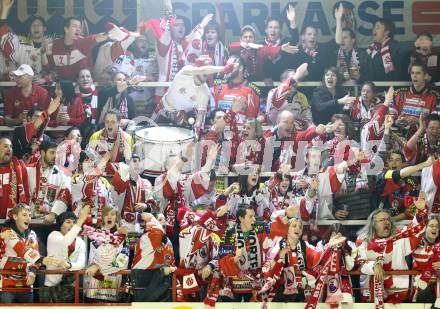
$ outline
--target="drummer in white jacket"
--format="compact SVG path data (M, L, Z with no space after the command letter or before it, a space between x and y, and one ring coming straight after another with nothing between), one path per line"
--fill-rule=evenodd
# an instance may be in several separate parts
M90 209L89 206L82 208L79 214L79 218L77 218L73 212L68 211L61 214L57 219L58 229L50 233L47 240L47 255L65 261L64 267L70 271L76 271L84 268L86 263L86 248L84 240L78 236L89 213ZM46 275L44 285L47 287L51 287L59 285L62 280L62 275ZM58 268L57 267L48 265L47 268L49 270Z
M163 97L161 102L162 109L156 112L156 119L158 120L160 116L167 118L179 124L188 123L188 115L192 112L197 115L194 127L199 128L201 125L206 111L210 96L209 88L206 82L210 76L219 73L227 73L232 71L237 64L231 64L224 66L213 66L211 58L207 55L200 55L195 62L195 66L191 65L184 66L176 75L167 92Z

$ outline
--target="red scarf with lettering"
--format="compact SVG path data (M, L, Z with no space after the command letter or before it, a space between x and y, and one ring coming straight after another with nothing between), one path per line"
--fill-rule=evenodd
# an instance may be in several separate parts
M322 260L325 260L324 265L322 265L318 274L316 284L314 289L305 307L307 309L315 309L321 297L323 288L326 282L328 275L332 273L336 273L338 268L339 254L337 248L331 248L328 254L324 254ZM326 257L327 255L327 259L323 259Z

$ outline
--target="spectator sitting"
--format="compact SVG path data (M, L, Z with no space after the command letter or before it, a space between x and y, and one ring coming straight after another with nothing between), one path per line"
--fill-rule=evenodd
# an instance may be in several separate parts
M54 120L52 123L53 126L62 125L74 125L72 126L83 124L86 120L86 114L84 108L83 103L80 97L76 96L74 86L72 82L66 80L62 80L58 82L57 81L56 86L55 93L57 97L61 98L61 104L59 108L54 115Z
M43 109L47 109L49 105L49 96L47 90L38 85L33 84L32 80L34 75L34 72L30 66L26 64L22 64L17 70L10 72L16 82L16 86L5 91L4 95L5 101L4 109L5 113L5 124L9 126L13 126L21 124L26 118L27 112L33 107L37 106Z

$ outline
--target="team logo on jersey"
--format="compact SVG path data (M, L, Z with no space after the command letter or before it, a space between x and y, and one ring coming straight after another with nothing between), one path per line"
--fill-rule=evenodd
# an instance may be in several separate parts
M334 278L333 278L329 280L328 284L328 288L331 293L335 293L338 290L339 284L338 280Z

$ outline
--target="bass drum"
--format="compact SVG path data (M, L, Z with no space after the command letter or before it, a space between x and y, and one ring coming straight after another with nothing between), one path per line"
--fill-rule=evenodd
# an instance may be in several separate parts
M152 176L156 176L165 172L165 164L167 159L171 154L180 157L185 151L187 145L194 141L194 135L193 131L187 128L175 126L156 126L154 127L149 127L138 130L135 131L135 138L136 142L135 147L135 151L141 158L144 170L144 174ZM187 158L190 160L185 163L182 172L185 173L190 172L191 168L191 158Z

